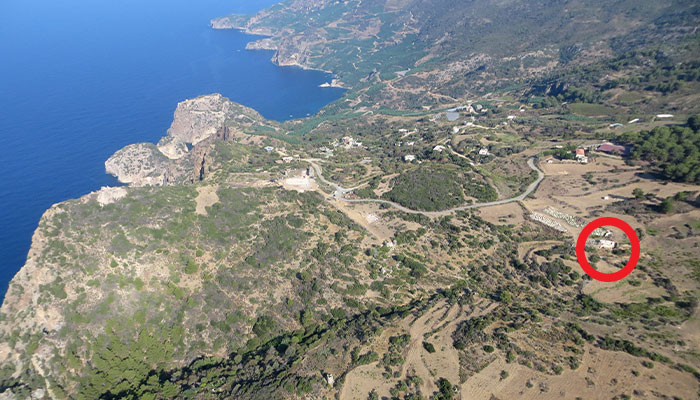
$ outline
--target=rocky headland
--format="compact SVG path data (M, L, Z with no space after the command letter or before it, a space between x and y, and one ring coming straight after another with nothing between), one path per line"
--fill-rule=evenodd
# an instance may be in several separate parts
M276 122L268 121L255 110L233 102L219 94L211 94L183 101L177 106L172 123L165 136L155 145L151 143L140 143L129 145L118 151L105 162L106 172L118 178L120 182L135 186L157 186L188 183L201 178L202 166L206 164L205 157L214 140L218 138L228 140L247 129L256 125L275 126Z
M171 126L158 144L140 143L129 145L116 152L105 163L106 172L115 176L129 187L106 187L76 199L56 204L44 213L32 238L32 244L25 264L12 280L0 311L0 371L23 385L2 391L0 399L39 398L65 398L65 391L74 392L85 383L62 380L57 386L55 378L73 374L55 361L59 355L63 358L87 359L87 353L98 350L82 347L82 343L99 340L108 313L103 305L115 303L119 311L113 315L130 315L121 312L151 302L150 295L161 296L161 284L155 281L168 281L172 263L182 262L178 256L174 258L152 248L154 244L171 249L197 229L188 218L201 214L206 215L206 209L194 214L197 189L192 184L206 179L216 153L215 149L220 143L236 146L235 142L256 143L257 137L244 133L261 126L268 130L280 128L278 123L267 120L256 111L233 102L218 93L183 101L177 106ZM179 240L163 234L178 215L185 217L186 223L178 230ZM119 275L123 281L115 287L112 279ZM147 297L143 293L144 287L154 289ZM66 334L78 328L81 334ZM97 283L105 275L106 281ZM211 197L217 199L215 190Z

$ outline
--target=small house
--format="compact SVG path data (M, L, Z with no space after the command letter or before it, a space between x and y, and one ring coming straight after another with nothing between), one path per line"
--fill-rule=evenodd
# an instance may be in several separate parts
M407 162L411 162L415 161L416 158L415 155L405 155L404 157L404 161Z
M481 148L478 153L480 155L489 155L489 150L486 148Z
M601 239L595 241L595 245L599 248L608 250L612 250L618 245L615 241L603 239Z
M274 151L274 147L270 146L266 146L265 148L264 146L264 150L269 153L270 152Z
M282 161L285 163L290 163L294 161L294 157L288 156L286 156L282 158Z
M584 164L588 163L588 158L585 153L585 149L583 148L577 148L575 151L575 157L578 162Z
M433 148L433 151L441 152L447 149L446 148L446 147L442 145L438 145Z

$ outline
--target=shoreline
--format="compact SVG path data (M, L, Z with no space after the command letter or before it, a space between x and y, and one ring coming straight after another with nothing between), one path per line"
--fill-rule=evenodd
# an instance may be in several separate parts
M73 197L68 198L52 204L42 212L38 222L32 232L32 236L29 248L24 262L8 281L4 290L0 292L2 297L0 297L0 307L2 307L9 290L12 283L21 273L29 263L32 254L36 252L37 244L34 239L41 223L47 213L64 203L72 201L81 201L90 196L94 196L105 188L120 187L127 187L130 185L121 183L124 185L109 186L105 186L99 189ZM293 67L300 68L304 70L321 72L335 76L332 72L299 64L281 64L270 59L271 63L281 68L288 67ZM240 27L232 27L220 28L214 27L212 22L216 19L210 20L210 29L221 30L234 29L251 36L272 37L270 36L254 32L246 28ZM338 81L334 78L331 83L325 82L318 87L330 87L348 90L350 89L334 83ZM132 143L115 151L115 154L126 147L138 144L138 143ZM209 95L207 94L200 94L192 99ZM105 171L105 175L112 175ZM310 118L308 116L299 119ZM251 50L262 50L260 49L248 49ZM252 108L250 109L257 112L258 111Z
M333 77L332 81L319 85L319 87L327 87L338 88L346 90L350 90L338 77L333 71L318 68L296 62L292 63L281 63L275 60L279 54L279 49L276 44L264 48L265 44L256 45L256 43L274 38L275 36L268 32L253 30L245 26L232 24L228 16L216 18L210 20L210 28L216 30L235 30L250 36L258 36L262 39L246 43L246 50L255 51L262 50L275 52L270 60L271 63L279 67L296 67L304 70L321 72L329 74Z

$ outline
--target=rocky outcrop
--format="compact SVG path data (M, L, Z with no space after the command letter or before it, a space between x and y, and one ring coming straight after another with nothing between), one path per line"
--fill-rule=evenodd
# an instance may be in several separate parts
M240 15L231 15L229 16L213 19L210 22L211 27L214 29L245 29L247 24L248 20L246 16Z
M219 94L203 96L192 99L186 100L178 104L171 127L167 131L168 136L172 137L184 143L196 144L210 136L215 134L218 129L223 126L228 117L233 112L232 107L233 103Z
M177 159L181 158L187 154L188 150L187 145L178 139L171 136L165 136L158 142L157 147L159 151L167 157L171 159Z
M179 103L175 112L173 122L167 132L168 136L178 140L183 143L196 144L209 137L215 135L218 129L227 125L234 129L241 130L246 127L262 123L266 120L257 112L249 108L233 102L219 94L213 94L190 99Z
M170 159L160 152L156 146L150 143L140 143L127 146L114 154L105 162L106 172L117 177L120 182L140 186L164 185L166 178L166 172Z
M276 128L276 123L266 120L256 111L233 102L219 94L213 94L190 99L179 103L175 112L173 121L165 136L155 145L148 143L142 143L130 145L118 151L105 162L106 172L117 177L120 182L135 186L157 186L183 183L201 180L205 174L204 157L214 140L231 140L237 135L242 135L246 128L261 125ZM191 151L187 144L194 145Z
M126 189L122 187L103 187L98 191L96 193L96 198L99 204L104 206L105 205L111 204L127 196L128 193Z

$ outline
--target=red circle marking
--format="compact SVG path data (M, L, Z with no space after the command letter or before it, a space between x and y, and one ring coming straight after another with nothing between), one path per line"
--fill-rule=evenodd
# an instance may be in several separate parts
M576 246L576 253L578 261L584 272L594 279L603 282L614 282L622 279L632 272L636 266L640 256L640 243L635 231L632 227L622 220L612 217L602 217L591 222L583 228L578 238ZM622 230L627 236L631 243L631 255L629 261L623 269L613 273L603 273L596 270L590 265L586 257L585 250L585 245L588 238L593 231L602 226L613 226Z

